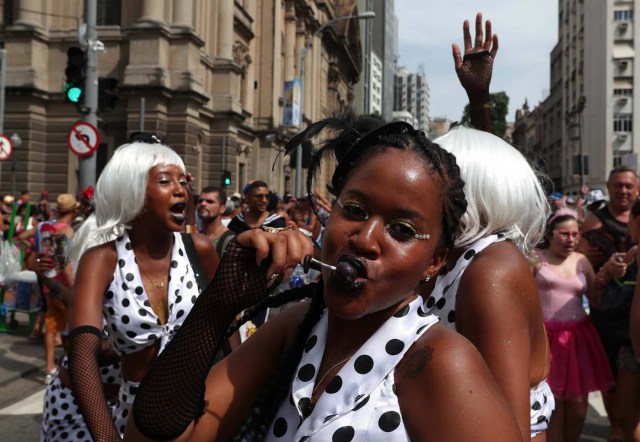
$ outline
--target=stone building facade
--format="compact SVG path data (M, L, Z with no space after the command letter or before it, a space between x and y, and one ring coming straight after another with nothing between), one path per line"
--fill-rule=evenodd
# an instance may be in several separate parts
M118 101L114 110L98 116L101 145L96 154L98 174L116 147L141 128L142 102L144 97L144 130L159 133L183 157L188 169L195 177L197 189L209 184L219 185L223 170L232 171L231 192L239 191L250 178L267 181L276 192L294 189L294 172L282 154L283 147L298 129L283 127L284 82L300 75L300 52L307 44L303 125L321 118L353 99L352 87L360 75L361 61L358 20L339 21L310 41L315 30L336 17L357 14L356 1L282 0L98 0L98 37L107 50L98 54L98 76L118 78ZM0 41L8 53L4 134L18 133L24 142L14 151L17 191L27 189L34 195L46 187L52 194L77 191L78 158L66 147L66 137L72 124L82 118L75 106L64 101L63 88L68 47L78 46L77 28L83 20L83 0L5 0L2 10ZM12 169L4 162L0 183L0 194L11 191Z

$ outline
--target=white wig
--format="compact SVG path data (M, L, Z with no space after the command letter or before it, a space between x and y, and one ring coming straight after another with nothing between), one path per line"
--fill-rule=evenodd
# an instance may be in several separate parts
M461 170L461 175L465 183L465 195L468 202L467 210L461 219L460 227L461 231L455 243L456 248L466 246L487 235L501 233L509 239L527 256L543 238L546 220L549 212L549 206L538 176L520 152L503 140L489 133L458 126L434 141L454 155Z
M70 256L75 268L83 252L88 248L102 244L115 239L123 233L126 226L134 220L143 210L146 198L146 192L150 170L157 165L176 165L186 174L186 170L182 160L178 154L166 145L137 142L132 142L119 147L106 165L97 182L94 196L95 214L85 221L75 236Z

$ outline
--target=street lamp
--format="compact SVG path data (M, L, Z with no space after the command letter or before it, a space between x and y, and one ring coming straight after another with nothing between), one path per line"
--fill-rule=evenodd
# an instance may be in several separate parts
M315 38L317 36L328 27L339 21L354 19L371 19L375 18L375 13L372 11L367 11L360 14L336 17L315 30L311 36L306 42L304 46L301 50L300 61L300 88L301 94L300 101L301 123L304 119L304 89L305 63L306 55L309 49L312 45ZM295 183L295 194L297 198L302 198L302 146L300 143L296 148L296 160Z
M11 135L10 140L11 140L13 149L12 154L12 168L11 166L12 174L12 181L11 194L15 196L16 188L16 180L17 158L17 148L21 146L22 140L20 136L15 132Z

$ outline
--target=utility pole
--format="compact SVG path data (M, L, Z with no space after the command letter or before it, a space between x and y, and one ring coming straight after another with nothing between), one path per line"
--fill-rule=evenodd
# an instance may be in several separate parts
M98 86L97 52L102 46L98 39L96 26L97 18L97 0L85 0L85 17L87 29L86 35L87 45L87 56L84 105L86 106L87 112L82 119L97 128ZM79 173L79 189L83 189L91 185L95 185L96 177L96 152L85 158L80 158Z
M3 134L4 130L5 99L6 77L7 53L6 49L0 49L0 59L1 63L0 70L0 128L0 134ZM0 182L1 184L2 161L0 161ZM16 155L15 150L11 155Z

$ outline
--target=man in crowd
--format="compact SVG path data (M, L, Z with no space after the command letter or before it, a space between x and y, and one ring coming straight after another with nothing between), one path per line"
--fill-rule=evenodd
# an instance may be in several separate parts
M222 216L226 209L227 196L224 190L215 186L208 186L203 189L198 199L198 203L196 209L202 223L202 233L210 239L219 257L221 257L230 242L234 236L234 232L228 229L222 222Z
M247 230L264 226L277 228L286 227L286 221L280 215L270 213L267 209L270 199L270 195L268 185L262 181L255 180L248 185L244 196L245 196L247 207L246 211L240 213L233 218L227 227L237 235Z
M639 190L638 177L634 170L625 166L618 166L611 171L607 183L610 201L586 218L581 228L582 238L578 250L585 254L598 274L599 283L603 288L600 304L590 306L591 317L605 349L612 371L617 379L628 374L618 367L617 361L622 347L630 345L629 315L635 286L630 283L636 281L636 264L629 265L634 257L625 255L630 246L627 235L631 207L637 199ZM603 393L603 399L612 427L610 440L622 439L622 427L615 403L621 400L619 396L625 393L617 389ZM606 270L599 271L609 259L611 263Z

